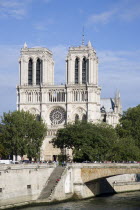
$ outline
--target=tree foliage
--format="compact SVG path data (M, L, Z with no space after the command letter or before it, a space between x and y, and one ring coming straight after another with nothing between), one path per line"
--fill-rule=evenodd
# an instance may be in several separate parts
M139 160L140 154L139 150L132 138L120 138L117 134L116 130L111 126L106 124L106 123L99 124L95 124L83 122L78 122L74 124L68 124L65 128L59 129L57 133L55 138L53 138L52 142L55 148L56 147L57 147L61 149L67 148L72 149L73 153L73 159L80 162L83 161L128 161Z
M124 112L122 117L120 121L120 123L116 128L117 133L118 133L121 138L132 137L130 138L134 140L136 145L140 148L140 105L137 106L133 108L130 108L126 111Z
M8 156L8 148L6 149L1 141L0 141L0 159L5 158ZM0 124L0 140L1 140L2 132L2 124Z
M8 156L8 150L4 148L3 144L0 143L0 159L5 158Z
M47 130L45 125L42 120L38 121L36 120L36 116L29 113L30 112L18 111L13 111L15 112L4 113L1 122L2 124L0 138L0 143L6 148L8 148L9 154L14 155L18 155L22 156L26 154L30 158L36 158L38 157L41 145L44 138Z
M97 161L109 160L113 159L114 153L113 155L112 149L117 137L115 130L110 126L106 124L97 124L78 122L79 123L72 124L68 124L65 128L61 129L59 129L56 136L52 141L53 145L61 149L65 147L73 150L74 159L78 161L90 160L91 161L99 160Z
M114 151L115 157L114 155L114 160L117 161L139 161L140 159L140 151L138 147L136 145L133 139L134 138L128 137L124 137L126 138L118 138L118 139L113 149Z

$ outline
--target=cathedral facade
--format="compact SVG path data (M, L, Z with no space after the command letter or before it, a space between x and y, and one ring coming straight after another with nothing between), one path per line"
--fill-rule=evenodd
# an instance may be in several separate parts
M64 127L65 124L72 123L76 120L85 120L89 122L96 123L102 121L112 125L114 127L118 124L121 113L121 109L120 94L117 92L114 98L107 98L101 99L101 88L98 84L98 58L95 51L90 42L86 45L82 44L81 46L75 47L70 47L66 59L66 85L54 85L54 62L52 52L46 48L28 48L25 43L24 46L21 50L21 55L19 61L19 71L20 79L19 84L17 87L17 106L18 110L28 111L35 115L39 120L40 116L47 125L48 130L46 138L44 140L41 150L41 160L55 160L56 156L60 154L60 150L53 147L50 141L55 135L58 129ZM68 154L71 151L67 151Z

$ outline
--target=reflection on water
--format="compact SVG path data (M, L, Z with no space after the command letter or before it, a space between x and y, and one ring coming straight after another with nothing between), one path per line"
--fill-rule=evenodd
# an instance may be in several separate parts
M78 209L83 210L81 209L92 210L113 210L111 209L120 210L140 210L140 191L136 192L134 192L115 194L116 195L98 197L86 200L82 200L78 201L68 202L57 204L49 205L34 207L22 208L22 210L69 210Z

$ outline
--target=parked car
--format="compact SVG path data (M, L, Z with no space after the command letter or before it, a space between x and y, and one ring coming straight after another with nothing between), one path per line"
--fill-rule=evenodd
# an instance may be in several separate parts
M0 164L11 164L12 162L12 160L0 160Z

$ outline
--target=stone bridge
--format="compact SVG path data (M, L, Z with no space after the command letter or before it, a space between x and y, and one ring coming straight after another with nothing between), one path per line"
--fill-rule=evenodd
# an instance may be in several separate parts
M77 179L77 182L81 180L82 180L83 184L84 183L94 180L102 178L112 177L113 176L125 174L140 174L140 164L138 163L126 163L128 164L120 163L102 163L98 164L92 163L75 163L68 166L72 167L75 179L75 182Z
M101 163L102 164L83 163L79 164L78 163L74 164L70 164L72 165L68 167L72 170L73 178L73 188L75 193L78 198L87 198L102 194L109 193L114 193L126 191L140 190L140 164L136 163L137 164L109 163L105 163L107 164Z

